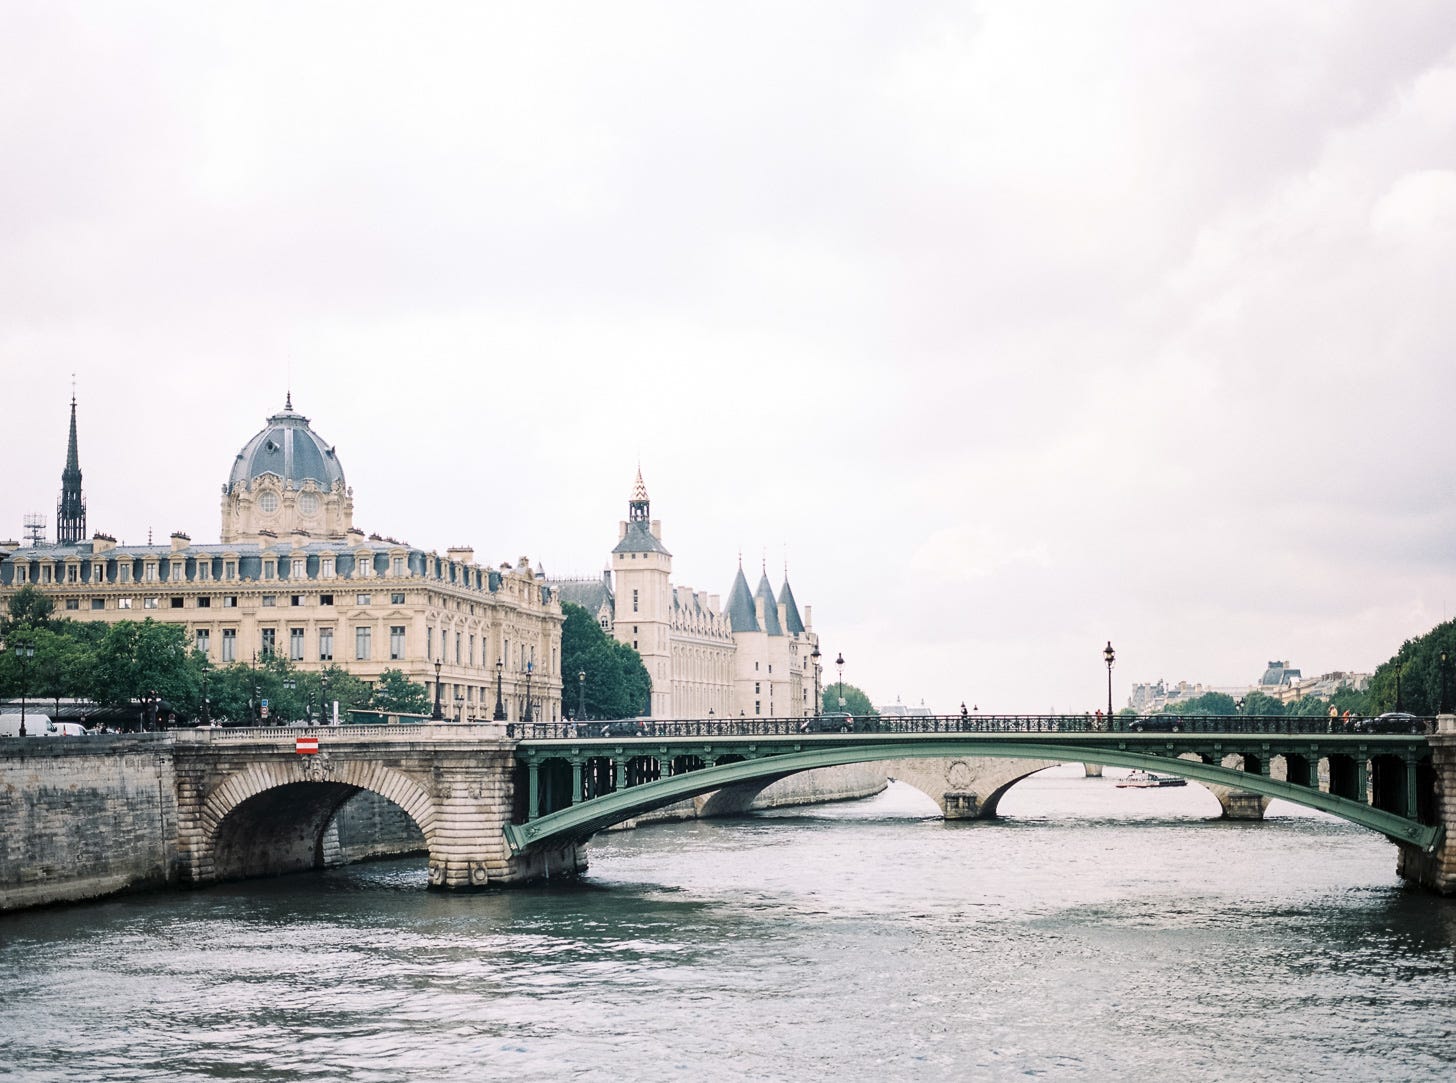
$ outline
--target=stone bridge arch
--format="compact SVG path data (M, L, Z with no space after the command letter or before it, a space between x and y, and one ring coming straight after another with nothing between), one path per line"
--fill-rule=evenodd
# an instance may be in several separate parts
M370 792L398 807L418 827L430 852L434 853L437 815L435 798L424 784L397 768L361 760L345 759L335 762L326 755L294 760L275 758L253 762L218 779L202 799L197 814L198 829L191 857L192 880L196 883L274 875L324 866L324 830L346 802L362 792Z

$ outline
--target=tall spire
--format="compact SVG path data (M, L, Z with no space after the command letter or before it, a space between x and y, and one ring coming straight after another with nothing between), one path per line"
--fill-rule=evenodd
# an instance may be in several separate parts
M650 504L639 464L631 498L629 502L629 520L633 522L647 522L650 517Z
M82 487L82 473L79 466L76 409L77 405L74 388L70 406L70 423L66 464L62 476L62 488L57 508L57 541L61 544L73 544L83 541L86 535L86 510Z

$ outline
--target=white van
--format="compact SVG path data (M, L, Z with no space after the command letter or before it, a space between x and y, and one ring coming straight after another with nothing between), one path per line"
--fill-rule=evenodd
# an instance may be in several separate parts
M33 711L27 711L24 717L26 736L46 736L53 724L47 715ZM8 712L0 713L0 737L15 737L20 736L21 712Z
M44 732L49 736L89 736L87 729L78 723L70 722L52 722Z

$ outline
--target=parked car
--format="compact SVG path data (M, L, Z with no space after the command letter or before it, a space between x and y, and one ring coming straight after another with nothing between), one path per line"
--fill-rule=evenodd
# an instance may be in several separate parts
M854 732L856 728L856 721L853 715L845 712L833 712L808 717L801 726L801 731L808 733L847 733Z
M624 737L641 736L645 732L643 722L636 720L615 720L605 722L600 725L599 735L605 737Z
M1181 733L1184 728L1183 718L1175 716L1167 716L1157 715L1132 719L1127 724L1127 729L1133 732L1164 732Z
M1374 718L1363 718L1355 721L1352 728L1357 733L1386 734L1422 734L1427 732L1425 723L1419 717L1407 712L1386 712Z

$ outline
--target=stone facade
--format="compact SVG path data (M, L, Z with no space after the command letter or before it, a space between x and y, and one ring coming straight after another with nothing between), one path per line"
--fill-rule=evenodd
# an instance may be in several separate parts
M0 542L0 607L19 587L32 584L54 600L58 615L77 620L112 622L150 618L186 626L194 645L215 665L250 662L272 653L307 671L336 666L369 683L393 668L435 693L436 661L440 662L440 699L449 717L461 720L492 717L498 664L507 719L522 718L528 686L537 720L561 717L560 606L553 592L525 558L493 568L478 565L469 547L450 548L443 555L355 527L352 498L336 454L292 407L291 398L240 451L223 488L221 542L201 545L179 531L164 545L122 545L103 533L84 541L24 546Z
M1446 714L1438 719L1437 733L1431 737L1435 800L1435 817L1447 827L1444 837L1434 852L1428 853L1407 844L1400 844L1397 868L1399 875L1437 893L1449 896L1456 895L1456 715Z
M812 628L812 607L800 610L786 577L776 596L764 570L756 592L750 590L740 564L726 607L720 608L718 596L671 583L672 555L662 542L662 522L650 518L650 501L639 470L608 570L599 578L558 579L547 583L564 600L581 606L594 616L605 631L640 653L652 683L651 702L643 712L657 718L758 717L798 717L815 713L819 638Z

